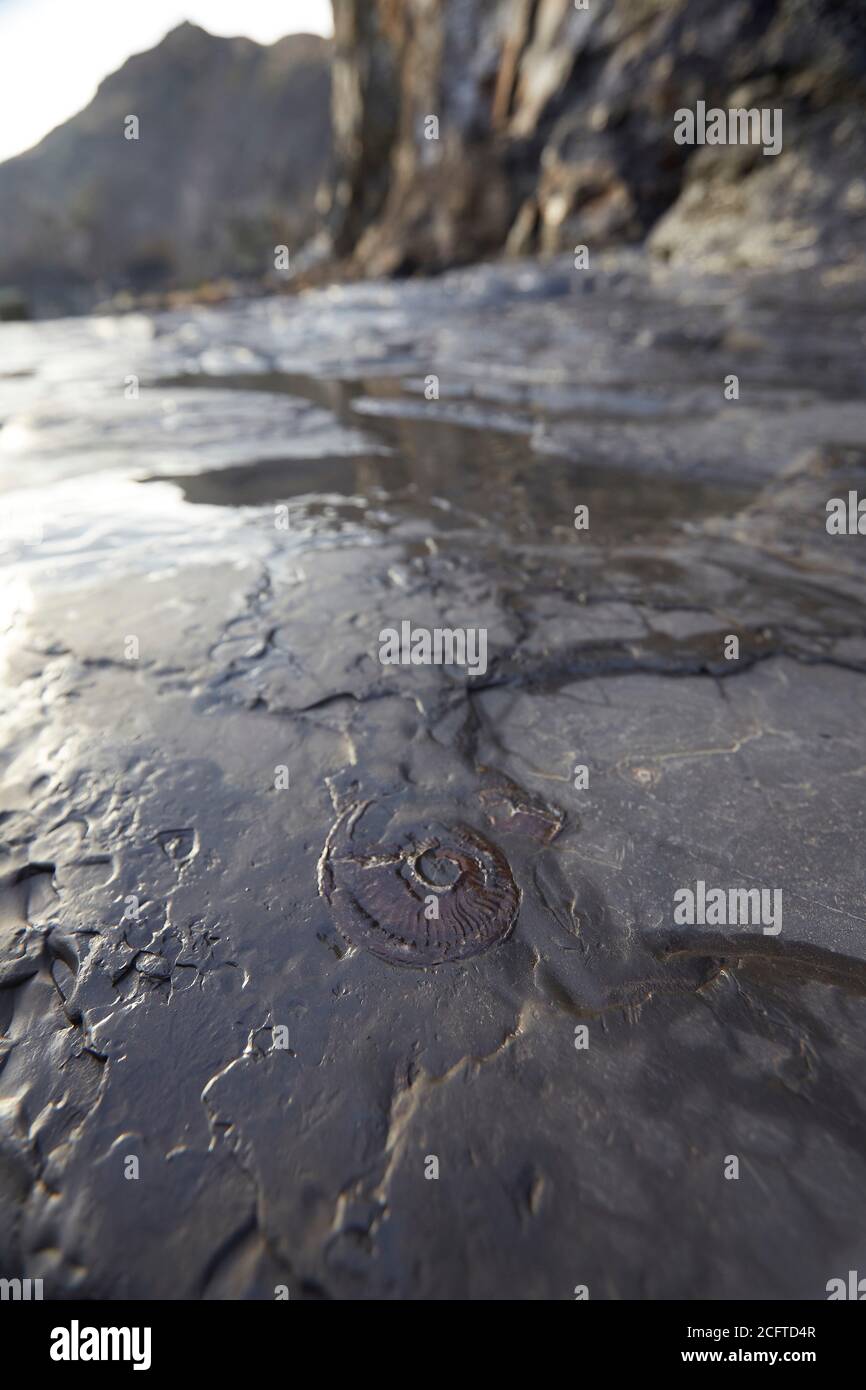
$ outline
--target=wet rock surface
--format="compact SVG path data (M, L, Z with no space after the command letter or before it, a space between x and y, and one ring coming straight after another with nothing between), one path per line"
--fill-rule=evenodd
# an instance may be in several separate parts
M296 1298L565 1298L586 1284L592 1298L814 1298L864 1256L866 951L862 858L866 725L863 537L827 535L826 500L866 487L862 355L866 299L853 288L762 276L737 285L623 260L590 280L561 265L482 268L431 284L356 287L205 312L6 326L0 341L0 481L10 582L4 587L0 905L0 1274L43 1278L49 1297L271 1298L281 1284ZM674 894L697 883L784 893L782 929L676 922ZM487 667L381 664L379 633L401 625L487 630ZM454 915L441 906L439 945L476 937L477 953L406 945L437 924L415 905L457 893ZM740 400L723 399L728 372L740 374Z

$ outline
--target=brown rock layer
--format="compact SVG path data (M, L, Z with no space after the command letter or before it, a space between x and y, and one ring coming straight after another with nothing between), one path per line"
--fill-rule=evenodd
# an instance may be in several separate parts
M861 245L866 196L858 176L866 146L866 22L861 6L841 0L744 0L720 6L712 0L588 0L584 10L569 0L403 0L335 0L336 44L334 95L335 138L341 177L333 216L337 246L343 253L354 246L360 267L377 274L437 269L507 249L515 253L560 252L582 243L596 247L642 240L657 227L654 248L665 257L757 266L847 260ZM702 100L712 107L753 106L783 110L784 146L780 156L765 157L759 147L687 147L674 141L674 112Z

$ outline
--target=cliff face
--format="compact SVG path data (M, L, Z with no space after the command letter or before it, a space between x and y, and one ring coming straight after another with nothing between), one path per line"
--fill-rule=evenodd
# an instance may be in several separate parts
M273 246L284 242L294 250L315 228L315 192L327 173L330 154L330 44L314 35L293 35L267 47L245 39L220 38L184 23L152 50L133 57L102 83L89 107L51 133L32 150L0 166L0 284L14 284L28 293L66 296L77 285L140 289L198 282L224 273L261 276L273 267ZM139 117L139 140L124 138L125 120L130 114Z
M861 176L866 150L866 10L854 0L606 0L587 0L583 10L564 0L335 0L334 122L339 180L332 219L338 246L353 246L363 269L385 272L433 269L507 249L520 254L639 241L648 236L659 255L721 267L841 261L859 252L866 223L866 184ZM674 141L674 112L703 100L710 107L752 107L783 111L783 148L767 157L758 145L696 146Z

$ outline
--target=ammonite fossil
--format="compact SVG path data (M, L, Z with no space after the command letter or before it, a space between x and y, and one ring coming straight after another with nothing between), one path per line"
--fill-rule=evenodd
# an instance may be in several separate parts
M344 807L330 831L319 864L319 891L332 908L338 929L349 942L391 962L425 966L466 959L504 939L513 927L520 895L503 852L473 828L462 823L403 829L387 843L365 836L363 817L372 803L364 800Z

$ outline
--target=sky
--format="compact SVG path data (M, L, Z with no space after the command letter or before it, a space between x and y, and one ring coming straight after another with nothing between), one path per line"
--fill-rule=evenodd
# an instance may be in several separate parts
M132 55L155 46L167 32L187 19L218 35L242 35L267 44L289 33L304 31L330 35L332 28L330 0L73 0L0 0L0 161L22 152L89 103L99 82Z

